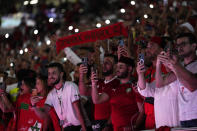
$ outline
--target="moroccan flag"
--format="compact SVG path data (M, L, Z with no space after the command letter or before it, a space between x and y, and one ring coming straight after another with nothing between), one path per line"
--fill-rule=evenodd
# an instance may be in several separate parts
M58 54L59 52L59 51L67 47L71 47L71 46L83 44L83 43L94 42L98 40L103 40L116 36L126 36L127 38L128 34L127 29L124 27L122 22L101 28L88 31L79 33L69 36L63 37L58 39L56 43L56 49Z

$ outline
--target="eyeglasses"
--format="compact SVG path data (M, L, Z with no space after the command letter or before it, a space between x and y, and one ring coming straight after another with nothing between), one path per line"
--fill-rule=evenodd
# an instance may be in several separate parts
M184 46L190 43L188 42L181 42L180 44L176 44L176 49L186 47Z

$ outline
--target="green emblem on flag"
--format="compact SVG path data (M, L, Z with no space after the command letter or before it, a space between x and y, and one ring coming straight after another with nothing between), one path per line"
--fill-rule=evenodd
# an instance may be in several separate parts
M28 110L29 108L29 104L23 103L21 103L20 108L21 109Z

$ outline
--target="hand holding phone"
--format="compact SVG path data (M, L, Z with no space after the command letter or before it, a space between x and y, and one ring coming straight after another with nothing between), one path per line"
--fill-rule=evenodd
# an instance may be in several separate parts
M140 64L143 64L144 62L144 55L145 54L141 53L139 55L139 60Z
M124 40L121 39L119 42L120 47L121 46L124 46Z

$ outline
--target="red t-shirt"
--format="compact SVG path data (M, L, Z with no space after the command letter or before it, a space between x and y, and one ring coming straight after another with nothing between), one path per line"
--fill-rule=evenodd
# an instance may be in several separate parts
M16 119L17 126L16 124L17 128L18 131L27 130L31 129L32 130L42 130L44 122L43 120L38 117L33 109L31 109L31 102L30 100L31 94L27 94L19 96L16 102L16 106L17 120ZM56 115L55 114L55 110L54 112L52 108L49 112L50 117L51 116L53 124L58 124L58 119ZM37 103L36 104L37 108L43 107L46 99L46 97L42 99ZM60 129L59 127L55 125L54 128L56 131L58 130L60 131Z
M143 98L140 95L140 94L135 91L134 91L133 87L131 83L126 83L128 84L121 84L117 85L110 91L106 91L106 92L110 97L111 111L112 111L111 115L112 123L115 127L127 126L131 124L131 120L132 116L138 112L138 109L137 102L143 102Z
M94 116L95 120L100 120L109 119L109 118L111 114L111 109L109 101L99 104L95 104L94 107ZM110 90L114 87L118 85L120 82L119 80L115 78L115 79L112 80L112 81L105 83L104 80L99 80L98 83L98 93L101 93L105 91Z
M31 94L24 94L26 95L21 95L17 100L16 104L17 118L17 129L18 131L25 130L33 129L38 130L36 129L41 130L42 130L43 124L43 120L38 117L35 113L33 109L31 109L31 104L30 100ZM44 103L46 98L44 98L36 104L39 107L43 107Z

